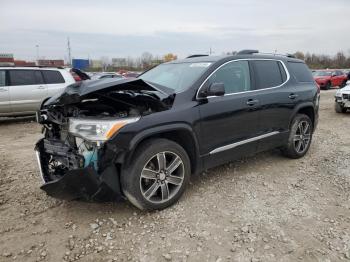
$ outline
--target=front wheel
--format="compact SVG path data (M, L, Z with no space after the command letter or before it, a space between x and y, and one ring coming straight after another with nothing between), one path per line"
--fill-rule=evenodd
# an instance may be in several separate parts
M288 142L282 149L282 153L286 156L290 158L294 158L295 159L303 157L307 152L311 144L312 139L313 125L311 119L307 115L301 114L297 114L292 123L289 135Z
M331 81L327 82L325 86L325 90L329 90L332 86L331 82L329 82Z
M347 110L347 108L345 108L340 104L336 102L335 105L335 111L338 113L345 113Z
M145 210L156 210L163 209L175 203L182 195L188 183L191 172L189 157L184 149L178 144L172 141L165 139L152 139L142 144L137 150L128 168L122 170L121 179L122 189L125 195L131 203L140 209Z

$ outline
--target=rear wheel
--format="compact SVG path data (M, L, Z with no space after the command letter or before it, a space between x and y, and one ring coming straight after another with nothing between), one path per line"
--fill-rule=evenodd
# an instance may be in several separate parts
M133 158L129 167L123 170L121 176L122 190L129 201L137 207L144 210L153 210L165 208L175 203L182 195L188 183L191 171L189 158L186 152L181 146L174 142L166 139L154 139L146 142L138 148Z
M312 136L313 126L311 119L306 115L302 114L297 114L292 123L289 135L288 142L282 149L282 153L286 156L290 158L294 158L294 159L303 157L307 152L310 146L312 140Z

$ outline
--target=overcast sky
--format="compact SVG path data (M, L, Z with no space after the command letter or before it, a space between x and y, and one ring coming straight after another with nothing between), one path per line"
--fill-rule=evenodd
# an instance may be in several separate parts
M71 39L72 56L76 58L88 58L138 56L145 51L161 55L172 52L182 57L194 53L207 53L211 47L214 54L243 49L258 49L265 52L275 51L293 53L297 50L331 54L331 55L342 49L348 55L350 48L350 0L181 0L133 0L129 1L79 0L40 1L0 0L1 11L0 18L0 53L13 53L17 59L36 59L36 45L39 45L39 56L49 58L67 58L67 37Z

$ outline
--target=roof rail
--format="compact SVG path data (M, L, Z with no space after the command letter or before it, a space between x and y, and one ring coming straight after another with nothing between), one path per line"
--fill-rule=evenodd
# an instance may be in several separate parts
M259 53L259 51L257 50L245 49L247 50L242 50L237 53L237 55L252 54Z
M43 68L52 68L63 69L66 67L58 66L45 66L29 65L17 65L19 66L13 65L0 65L0 67L14 67L12 68L21 67L28 67Z
M210 56L206 54L193 54L195 55L191 55L185 58L193 58L197 57Z
M259 53L262 54L268 55L279 56L284 56L290 58L296 58L293 54L285 53L287 54L273 53Z

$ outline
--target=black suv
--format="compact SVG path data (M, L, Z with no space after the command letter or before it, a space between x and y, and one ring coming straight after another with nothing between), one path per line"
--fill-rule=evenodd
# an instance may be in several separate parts
M140 209L162 209L176 202L184 191L191 175L240 157L279 147L283 154L291 158L301 158L308 151L318 119L319 91L310 71L304 62L290 56L266 55L246 50L232 56L196 56L159 65L134 79L85 81L68 86L62 93L51 98L37 115L38 120L44 127L44 136L35 147L44 184L40 187L52 196L63 199L83 198L93 200L115 200L123 196Z

